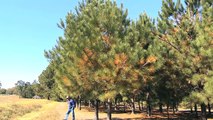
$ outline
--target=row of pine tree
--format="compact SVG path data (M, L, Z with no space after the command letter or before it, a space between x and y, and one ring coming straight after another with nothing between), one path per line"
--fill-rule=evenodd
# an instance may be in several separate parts
M64 95L67 94L79 99L81 101L85 101L89 100L94 101L96 110L96 119L98 119L98 103L106 103L108 107L108 119L111 119L111 109L115 107L118 102L126 103L130 104L133 113L135 112L136 102L145 102L147 107L147 112L150 116L153 108L159 105L159 109L162 113L165 105L168 110L171 106L174 112L180 103L184 101L186 107L194 107L197 112L197 105L201 105L204 113L208 107L210 112L213 101L213 9L213 2L210 0L185 0L185 2L178 0L175 2L171 0L163 0L162 7L157 20L151 18L145 13L141 14L137 20L132 20L128 18L128 10L123 9L123 5L119 6L116 3L109 0L85 0L80 3L75 12L68 12L65 21L61 20L58 26L64 31L64 35L59 38L56 45L50 50L45 52L45 57L49 60L49 65L45 71L39 76L39 81L53 80L59 92Z

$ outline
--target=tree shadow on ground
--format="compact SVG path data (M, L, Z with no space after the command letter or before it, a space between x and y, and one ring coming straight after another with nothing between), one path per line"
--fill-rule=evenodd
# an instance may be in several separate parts
M206 120L204 115L202 115L200 111L198 111L198 115L196 116L195 112L191 113L192 112L185 110L187 111L180 111L174 113L174 115L172 111L169 112L169 118L167 112L165 111L162 113L161 114L158 110L154 110L152 113L151 117L147 116L146 111L136 111L136 114L143 116L141 117L135 116L134 118L129 116L129 117L124 118L122 117L117 116L115 117L112 116L112 120ZM131 115L131 110L127 109L129 110L126 110L125 112L121 110L117 110L117 111L115 110L111 113L114 114L119 114L126 113L130 115ZM208 120L209 119L213 119L213 114L210 114L209 116L208 112L206 116ZM102 109L100 111L104 113L106 113L106 110ZM106 120L106 118L102 119L99 120ZM88 120L93 120L91 119L85 119Z
M199 111L197 116L195 113L191 113L190 111L184 111L176 112L175 114L171 113L170 113L168 118L168 114L166 112L162 113L158 112L154 111L156 112L153 112L152 116L149 117L145 115L145 114L145 113L140 113L141 114L144 114L144 115L145 116L138 118L140 117L132 118L125 118L125 119L117 117L113 117L113 119L111 120L202 120L213 119L213 114L207 114L206 117L200 112ZM137 113L138 115L139 113Z

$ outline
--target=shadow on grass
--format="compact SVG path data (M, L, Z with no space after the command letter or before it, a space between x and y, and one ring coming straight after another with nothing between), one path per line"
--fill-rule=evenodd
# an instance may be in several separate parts
M167 112L165 111L162 113L158 112L160 111L155 110L151 113L153 114L149 117L147 116L146 111L136 111L135 113L142 116L143 117L139 117L135 116L134 118L130 117L130 116L125 118L117 116L116 117L112 117L112 120L201 120L213 119L213 114L210 114L210 115L207 113L206 112L207 116L206 114L207 119L205 117L200 111L198 111L198 115L195 114L195 112L191 113L190 111L182 111L176 112L174 115L172 111L169 112L169 118ZM124 113L131 115L131 109L130 111L129 109L125 111L121 110L117 110L117 111L115 110L111 113L114 114L126 114ZM106 113L106 109L105 111L103 108L99 110L103 113ZM108 120L105 118L103 119L99 119L102 120ZM92 119L85 119L88 120L94 120ZM90 109L90 111L94 111L92 110Z
M162 113L158 112L154 111L156 112L153 112L152 116L148 117L144 112L142 113L136 113L139 114L144 114L143 117L127 118L123 119L118 117L113 117L112 120L202 120L213 119L213 114L207 114L206 117L200 112L199 111L197 116L195 113L191 113L190 111L184 111L176 112L175 114L171 113L170 113L168 118L168 114L165 113L167 112ZM105 120L104 118L103 120Z
M177 113L179 114L174 115L170 115L170 118L167 117L169 116L162 114L160 116L156 116L156 114L151 116L152 117L140 117L130 118L126 118L112 117L112 120L206 120L210 118L212 119L213 117L213 115L207 115L207 119L204 119L206 118L199 115L197 117L193 112L193 114L187 111L186 112L184 111L182 112ZM108 120L105 118L103 119L98 119L101 120ZM84 119L87 120L94 120L92 119ZM198 114L200 114L199 112Z

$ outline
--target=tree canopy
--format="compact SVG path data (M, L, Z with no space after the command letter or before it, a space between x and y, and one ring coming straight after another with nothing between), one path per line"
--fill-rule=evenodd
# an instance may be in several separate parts
M185 0L185 5L182 4L180 0L174 2L171 0L163 0L162 8L157 19L157 23L145 13L140 15L138 20L130 20L128 17L128 11L124 9L122 4L119 8L116 3L109 0L86 0L79 3L75 13L69 12L64 20L61 20L58 26L64 31L64 35L59 38L55 47L48 51L45 51L45 57L49 60L50 64L46 70L40 76L40 84L47 86L43 89L49 92L53 89L51 84L55 84L54 92L58 91L58 95L62 93L72 95L73 97L92 100L98 100L109 103L114 102L116 97L120 95L124 101L131 101L133 113L134 111L134 103L136 99L139 101L145 100L150 114L151 110L151 106L159 105L162 110L162 105L173 106L173 111L183 100L187 100L191 104L213 104L212 94L213 92L212 86L213 72L213 17L213 3L209 0ZM107 119L112 119L109 114Z

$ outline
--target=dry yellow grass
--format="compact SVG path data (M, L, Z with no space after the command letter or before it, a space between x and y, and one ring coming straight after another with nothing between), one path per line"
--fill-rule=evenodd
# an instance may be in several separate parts
M47 104L50 101L44 100L38 100L26 99L22 99L17 96L0 96L0 120L8 120L15 119L20 116L22 116L33 111L36 111L43 107L43 105Z
M62 120L64 117L67 110L68 105L64 102L57 102L45 100L27 99L20 98L17 96L0 96L0 120ZM76 120L90 120L94 119L95 114L85 109L79 110L77 109L75 110ZM134 115L125 113L126 114L112 114L112 116L115 120L115 118L120 119L136 119L142 118L142 114L138 114ZM106 119L106 113L99 113L99 118L102 119Z
M57 102L45 100L25 99L20 98L17 96L0 96L0 120L62 120L64 117L67 110L68 105L64 102ZM79 110L77 109L75 110L76 120L90 120L94 119L94 112L90 112L85 109ZM117 118L118 119L131 119L133 120L142 118L143 114L138 114L134 115L125 113L121 114L112 114L113 119ZM106 119L106 113L99 113L99 118L102 119Z
M57 102L45 100L27 99L20 98L17 96L1 96L0 94L0 120L62 120L64 117L68 107L67 103L63 102ZM151 118L147 117L145 113L132 114L128 113L124 113L112 114L112 118L115 119L133 120L150 119L156 120L159 119L167 119L167 115L156 112L157 113L153 114ZM86 109L79 110L77 109L75 110L76 120L93 120L95 115L94 112L91 112ZM100 120L106 120L106 113L99 113L99 116ZM177 116L181 114L179 113L178 113L172 116L172 113L170 113L170 117L177 118ZM189 116L185 115L180 118L181 119L187 116L186 120ZM208 120L210 120L213 118L211 117L212 118ZM187 109L182 109L185 110Z
M52 110L54 110L56 105L58 104L55 102L51 102L47 104L46 104L41 108L35 111L33 111L20 117L15 118L15 120L37 120L41 119L39 120L44 120L45 117L45 119L46 120L46 118L49 119L55 120L51 118L57 118L55 117L60 116L56 113L52 113ZM50 116L45 116L48 115Z

